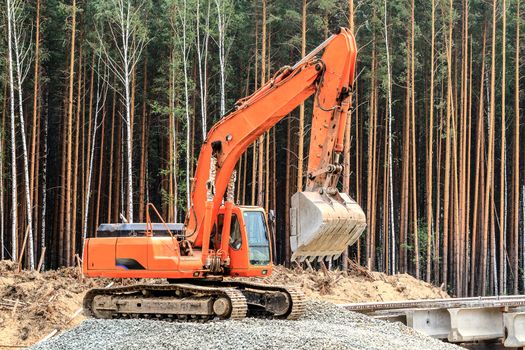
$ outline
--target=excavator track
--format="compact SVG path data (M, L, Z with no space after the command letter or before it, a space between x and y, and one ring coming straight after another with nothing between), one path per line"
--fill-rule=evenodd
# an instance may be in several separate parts
M88 317L112 319L125 318L148 318L172 321L183 321L204 322L216 319L224 319L239 320L246 317L271 318L294 320L302 316L305 306L305 298L302 292L294 288L249 282L225 281L192 281L192 283L158 284L144 284L103 289L93 289L87 292L83 300L84 312Z
M201 286L189 284L141 284L129 286L99 289L92 289L86 293L83 302L84 314L89 317L109 319L128 318L150 318L171 321L185 321L202 322L218 318L236 320L245 318L248 308L244 295L234 288Z
M304 314L305 306L305 297L302 291L294 287L289 287L259 283L242 281L221 281L219 285L225 287L234 288L242 292L247 301L248 307L248 316L253 317L275 318L280 319L295 320L299 318ZM194 282L200 285L218 285L217 282L203 280L203 281ZM276 312L272 312L272 308Z

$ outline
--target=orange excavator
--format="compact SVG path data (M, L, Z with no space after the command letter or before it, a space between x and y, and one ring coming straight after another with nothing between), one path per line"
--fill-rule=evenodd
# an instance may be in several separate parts
M295 288L248 282L236 277L263 277L272 274L272 241L269 237L267 215L262 207L236 205L234 201L235 167L242 154L262 134L267 131L309 97L314 94L306 189L291 196L290 245L295 260L334 259L358 239L366 226L365 216L359 205L346 194L338 191L337 186L343 169L342 158L345 125L350 107L357 51L354 37L347 28L341 28L324 42L292 67L286 66L279 70L271 80L250 96L239 100L234 111L224 117L211 128L201 149L191 191L191 205L184 224L151 222L148 208L145 223L101 224L95 238L86 239L84 247L83 274L90 277L158 279L153 282L119 287L93 289L87 292L83 304L86 315L99 318L152 318L184 320L239 319L249 316L296 319L304 312L304 295ZM160 283L161 279L167 279L168 283Z

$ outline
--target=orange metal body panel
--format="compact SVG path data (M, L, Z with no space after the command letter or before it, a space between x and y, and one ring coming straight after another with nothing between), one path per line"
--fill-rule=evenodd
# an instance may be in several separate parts
M153 245L150 237L120 237L116 239L115 250L115 259L131 259L131 258L145 268L149 268L148 263L148 259L149 251ZM148 249L144 249L147 245Z
M94 257L88 261L84 260L83 268L86 272L87 269L96 271L97 270L102 270L113 269L115 266L115 249L117 238L109 238L102 240L96 240L96 243L91 244L92 239L87 239L85 243L85 256Z
M83 271L86 276L91 277L124 278L168 278L172 279L191 278L205 278L208 272L202 264L202 251L194 248L192 256L181 256L177 239L170 237L154 237L145 235L136 237L100 237L87 239L85 245ZM248 277L265 276L270 274L272 270L272 264L261 266L254 266L249 263L249 256L248 237L244 223L242 211L239 207L234 206L229 210L239 219L242 244L237 250L228 245L228 251L230 259L230 268L225 269L225 275ZM262 208L253 207L248 210L263 212ZM226 209L222 206L218 214L226 214ZM214 240L217 247L222 246L215 235ZM271 253L271 239L269 248Z
M194 256L180 256L177 241L169 237L143 237L100 237L87 239L84 257L83 271L86 276L93 277L126 278L193 278L196 271L202 270L200 251L194 250ZM137 265L128 267L118 264L120 258Z

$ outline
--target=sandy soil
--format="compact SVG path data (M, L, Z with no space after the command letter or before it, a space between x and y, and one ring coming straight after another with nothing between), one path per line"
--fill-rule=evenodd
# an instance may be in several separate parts
M56 329L60 331L75 326L84 318L79 311L85 291L90 288L101 285L104 281L82 279L80 272L77 268L62 269L43 273L32 273L28 271L17 272L16 264L8 261L0 261L0 347L8 345L29 346Z
M439 288L406 274L401 274L389 276L378 272L370 272L355 264L347 274L340 271L332 271L322 270L316 271L297 268L292 270L279 266L274 267L274 273L263 281L267 284L294 285L300 286L306 296L312 299L318 299L332 302L337 304L344 303L385 301L450 298L448 294Z
M0 350L10 348L14 346L23 347L32 345L55 330L60 331L76 326L84 319L81 310L82 297L87 289L109 285L111 280L104 279L84 279L77 268L68 268L42 273L33 273L26 271L18 272L14 263L0 260ZM432 299L449 297L446 293L438 288L405 274L390 276L375 272L371 272L354 264L347 273L323 270L319 271L296 269L291 270L280 266L274 267L274 274L262 281L270 284L293 285L299 286L309 298L318 299L339 303L417 299ZM114 284L128 284L132 282L119 280Z

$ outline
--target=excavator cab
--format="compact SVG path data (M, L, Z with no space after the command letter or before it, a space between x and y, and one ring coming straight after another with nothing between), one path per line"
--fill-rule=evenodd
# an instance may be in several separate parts
M228 255L230 259L229 268L229 275L234 276L261 276L270 275L272 268L272 249L268 226L265 213L263 208L254 206L233 206L231 216L229 235ZM224 207L220 209L216 224L218 234L212 234L213 246L218 247L222 239L222 234L224 232L224 223L225 211Z

